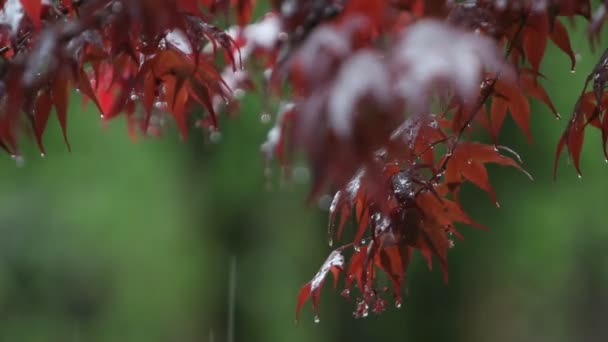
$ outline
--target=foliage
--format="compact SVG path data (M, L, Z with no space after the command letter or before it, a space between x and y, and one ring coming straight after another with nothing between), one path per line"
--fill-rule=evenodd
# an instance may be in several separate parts
M337 282L341 273L345 280L344 297L350 297L351 287L358 291L355 314L359 318L386 310L388 288L380 289L376 278L383 272L393 284L392 294L398 306L413 251L420 251L431 269L433 256L438 259L447 282L447 253L461 235L456 223L481 227L462 210L458 194L462 184L469 182L484 190L499 206L486 169L488 163L514 167L527 175L516 152L499 143L500 131L508 112L530 143L530 98L544 102L558 119L560 115L542 85L544 77L540 71L545 50L550 41L566 54L574 71L576 60L564 19L581 16L589 20L590 41L595 44L607 12L604 3L592 14L590 1L562 0L475 1L367 0L272 0L273 10L258 21L252 22L253 0L160 0L138 1L104 0L3 0L0 15L0 147L18 157L20 136L33 136L44 155L43 134L53 108L60 123L67 146L67 106L70 89L76 89L99 108L103 121L125 115L132 134L160 134L170 116L185 139L192 124L212 133L219 129L217 116L219 112L235 113L242 93L259 88L283 102L261 150L267 159L275 158L288 174L296 152L305 154L312 173L311 201L327 191L333 192L328 229L330 246L340 238L349 219L355 222L354 240L334 249L313 279L302 287L297 300L297 313L309 298L318 312L318 300L326 275L331 272ZM580 175L580 155L587 126L600 129L607 160L608 118L606 111L607 51L589 75L557 147L555 169L565 147ZM476 141L479 131L490 134L492 145ZM237 20L236 26L220 29L234 16ZM202 107L204 115L194 117L197 107Z

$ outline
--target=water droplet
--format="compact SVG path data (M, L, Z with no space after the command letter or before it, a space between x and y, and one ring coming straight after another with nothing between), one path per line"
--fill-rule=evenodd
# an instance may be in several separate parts
M15 161L16 165L16 166L20 168L24 166L25 162L25 160L21 155L17 155L13 154L12 156L11 154L11 158Z
M331 204L332 200L332 197L326 194L322 196L321 196L318 201L318 205L319 209L326 211L330 209Z
M43 158L46 156L45 153L40 153L40 156Z
M140 97L136 94L134 93L130 95L130 100L133 101L137 101L139 98Z
M104 116L104 114L100 114L100 118L102 119L106 118Z
M582 174L578 173L577 177L578 175L578 179L582 179L583 175L582 177Z
M265 112L260 115L260 121L265 124L266 124L270 123L271 119L272 119L270 114Z
M157 101L154 103L154 107L157 109L161 110L165 110L167 107L167 103L163 101Z
M402 303L401 299L397 299L395 302L395 308L400 309L402 307Z
M603 160L606 161L604 162L608 164L608 159Z
M395 195L402 197L404 196L413 197L414 193L413 184L410 177L408 173L403 171L394 175L392 179L392 185Z
M121 1L116 1L112 4L111 11L115 13L120 13L122 11L123 7L123 5Z
M320 317L317 315L315 315L314 318L314 323L316 323L316 324L320 323Z
M500 204L497 200L495 203L495 206L498 208L500 208Z
M242 89L239 88L235 90L233 94L236 99L242 99L245 95L245 91Z
M454 240L450 240L452 239L448 240L448 244L449 248L454 248L455 244Z
M293 176L294 180L298 183L307 183L310 178L310 173L309 169L305 166L295 166L293 170Z
M576 69L574 68L569 71L573 74L576 73Z
M213 143L219 143L221 140L222 136L221 132L215 130L211 132L209 136L209 140Z

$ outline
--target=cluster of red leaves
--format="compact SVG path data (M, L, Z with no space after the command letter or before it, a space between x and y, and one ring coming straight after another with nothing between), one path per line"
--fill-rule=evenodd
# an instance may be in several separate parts
M6 21L0 28L0 40L2 64L0 68L0 146L11 154L19 154L19 134L33 132L42 153L44 153L42 137L51 112L54 107L67 144L67 112L70 89L77 89L97 106L103 119L110 119L124 112L132 132L138 127L145 133L157 133L163 116L172 115L184 138L187 133L189 118L193 105L201 105L206 111L201 121L213 129L217 127L214 101L227 100L230 92L220 74L222 65L229 62L236 69L236 47L232 37L211 23L217 15L236 6L239 22L249 22L253 3L248 0L229 1L167 0L135 1L111 0L94 0L84 1L2 0L0 4Z
M421 252L431 268L433 257L439 261L447 282L447 254L455 238L463 239L455 224L483 227L463 212L458 195L462 185L468 182L487 192L498 206L485 164L493 163L522 170L518 154L499 144L500 129L508 113L530 141L530 98L544 102L558 118L559 114L542 85L541 65L547 45L552 41L576 65L565 20L579 15L589 20L591 37L596 38L607 15L606 3L593 14L588 0L449 1L441 0L272 0L273 11L258 22L250 23L254 0L60 0L0 0L0 147L12 154L19 154L19 135L32 133L44 154L42 138L51 110L55 110L66 140L69 90L75 88L96 105L105 121L124 113L132 132L159 133L165 116L172 116L185 139L191 120L212 130L217 129L217 111L226 104L232 109L241 92L252 89L254 79L244 65L264 66L264 82L274 94L284 100L261 151L269 158L277 158L286 169L296 150L305 153L312 172L311 200L328 191L334 192L328 227L330 246L340 239L349 220L355 227L353 240L334 249L313 279L302 287L297 302L297 315L306 301L311 298L316 312L326 274L333 273L336 287L341 275L345 278L343 295L350 298L351 289L357 291L356 317L385 311L390 289L381 286L378 275L384 273L392 284L392 295L398 306L413 252ZM608 53L604 54L587 80L567 128L558 145L556 158L567 147L577 170L586 126L600 128L605 155L608 138L608 96L603 92L608 78ZM225 32L212 23L235 14L238 25ZM486 131L494 142L490 145L470 140L470 133L478 130ZM203 107L205 115L192 119L193 106Z
M294 88L295 115L285 135L291 137L294 147L306 152L312 167L313 183L312 198L328 190L336 191L330 210L329 229L330 246L341 237L347 221L354 220L355 232L352 241L335 249L311 282L303 286L298 297L297 314L306 300L312 297L314 310L318 313L318 300L325 275L331 270L337 282L340 273L344 275L344 295L349 297L353 286L359 293L354 314L363 318L371 311L377 313L385 311L388 291L377 279L378 272L385 273L393 285L392 298L400 305L402 288L413 251L420 251L431 269L433 256L438 259L447 282L447 254L455 237L461 239L455 223L480 227L462 209L458 196L462 183L469 182L489 193L498 206L485 165L491 163L514 167L524 172L517 153L498 144L500 129L508 113L530 141L530 98L541 101L559 118L558 113L542 85L541 65L547 44L551 41L568 56L574 70L575 58L566 26L561 20L579 15L590 19L590 3L579 1L541 2L528 1L510 2L479 1L455 3L412 1L399 3L391 1L369 2L346 1L333 16L319 21L306 38L299 38L286 64L287 76ZM565 144L573 154L577 168L584 125L602 128L605 147L608 128L603 102L605 60L601 60L592 76L595 92L584 94L577 105L572 120L558 147L558 155ZM495 144L484 144L466 140L476 128L487 131ZM487 50L486 38L491 39L503 56L498 59ZM443 45L441 25L456 33ZM427 48L415 45L419 36L426 40ZM424 71L408 73L409 59L412 66ZM440 108L430 115L433 98ZM332 12L306 8L310 14ZM474 83L476 90L468 93L469 81ZM417 56L413 49L424 50L425 56ZM435 18L435 24L428 24L428 16ZM325 1L326 6L336 6L336 2ZM466 56L472 49L476 56ZM458 71L465 68L467 77Z

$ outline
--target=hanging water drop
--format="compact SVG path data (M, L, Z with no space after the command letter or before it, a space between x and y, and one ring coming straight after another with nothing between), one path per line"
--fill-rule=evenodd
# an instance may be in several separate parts
M210 133L209 138L210 142L214 143L218 143L220 142L222 137L221 132L217 131L218 130L214 130Z
M242 89L239 88L235 90L233 94L236 99L242 99L245 95L245 91Z
M11 155L11 157L15 162L16 166L20 168L24 166L25 160L21 155L16 155L15 154Z
M569 71L573 74L577 73L576 72L576 70L577 69L573 68Z
M265 124L270 123L271 119L271 115L268 113L265 112L260 115L260 121Z
M154 103L154 107L157 109L162 110L166 110L167 106L167 103L163 101L157 101Z
M495 203L496 208L500 208L500 204L497 200Z
M314 318L314 323L316 323L316 324L320 323L320 317L317 315L315 315Z
M395 308L400 309L402 307L402 303L401 299L396 299L395 302Z
M350 291L347 287L347 289L345 289L341 292L341 296L348 299L349 297L350 299Z
M40 157L44 158L46 156L45 153L41 152L40 155Z
M578 178L578 179L582 179L582 177L583 177L581 173L579 173L577 174Z

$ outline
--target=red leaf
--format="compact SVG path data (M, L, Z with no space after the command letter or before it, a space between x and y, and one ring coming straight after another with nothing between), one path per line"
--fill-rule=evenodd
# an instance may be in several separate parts
M149 124L152 112L152 110L156 96L156 80L154 76L150 73L145 76L144 81L143 105L145 113L145 117L143 125L143 129L144 133L148 131Z
M64 72L59 72L56 77L53 83L51 91L51 97L53 102L55 106L57 117L59 121L66 146L67 146L68 150L71 150L70 144L67 137L67 115L69 95L67 74Z
M550 39L563 51L569 55L571 62L571 70L575 70L576 60L574 52L571 46L569 35L566 28L560 21L556 19L553 24L553 28L550 34Z
M508 104L509 111L515 122L525 134L529 142L532 143L532 136L530 130L530 108L529 103L525 96L521 92L520 88L499 80L495 84L495 89L497 93L504 97Z
M313 308L318 315L318 303L320 292L325 280L326 275L330 272L334 275L335 282L337 280L339 271L343 270L344 258L339 250L335 250L330 254L312 280L301 288L299 293L296 308L296 320L298 320L300 311L303 304L305 302L312 297Z
M479 143L469 142L461 142L456 148L448 162L446 174L446 181L451 182L459 182L461 177L469 181L489 193L492 199L496 201L495 195L490 183L488 177L484 164L489 163L495 163L507 166L511 166L515 167L528 175L519 164L512 159L500 154L498 149L493 146Z
M557 118L561 117L560 116L542 85L538 81L537 77L532 70L524 68L520 69L520 84L523 90L526 94L535 98L546 104Z
M236 0L237 2L237 12L238 22L240 26L244 26L250 22L251 18L253 12L254 0Z
M392 246L390 247L382 248L378 254L377 253L376 262L389 277L393 284L395 294L399 294L401 290L404 272L404 267L400 251L399 246Z
M42 0L20 0L23 7L25 11L28 16L33 22L36 29L40 29L41 25L40 17L42 5Z
M40 151L44 156L45 150L43 144L42 139L51 110L52 104L51 98L49 92L41 92L36 100L34 118L34 127L36 139Z
M491 129L490 132L495 143L497 142L500 130L506 116L508 106L508 102L502 98L495 96L492 100L490 111L490 125Z
M94 102L97 107L103 116L104 113L101 105L98 100L96 95L91 86L89 77L81 67L77 76L78 82L78 86L81 92Z
M311 283L309 282L302 286L297 297L296 314L296 321L298 321L300 312L303 305L310 297L311 295Z
M166 101L169 103L171 112L180 130L182 139L186 140L188 130L185 111L188 98L188 91L184 84L184 80L177 77L165 77L165 82L164 82L166 94Z
M547 43L547 33L533 29L526 29L523 37L524 49L526 57L535 71L539 71L541 62L544 55Z

